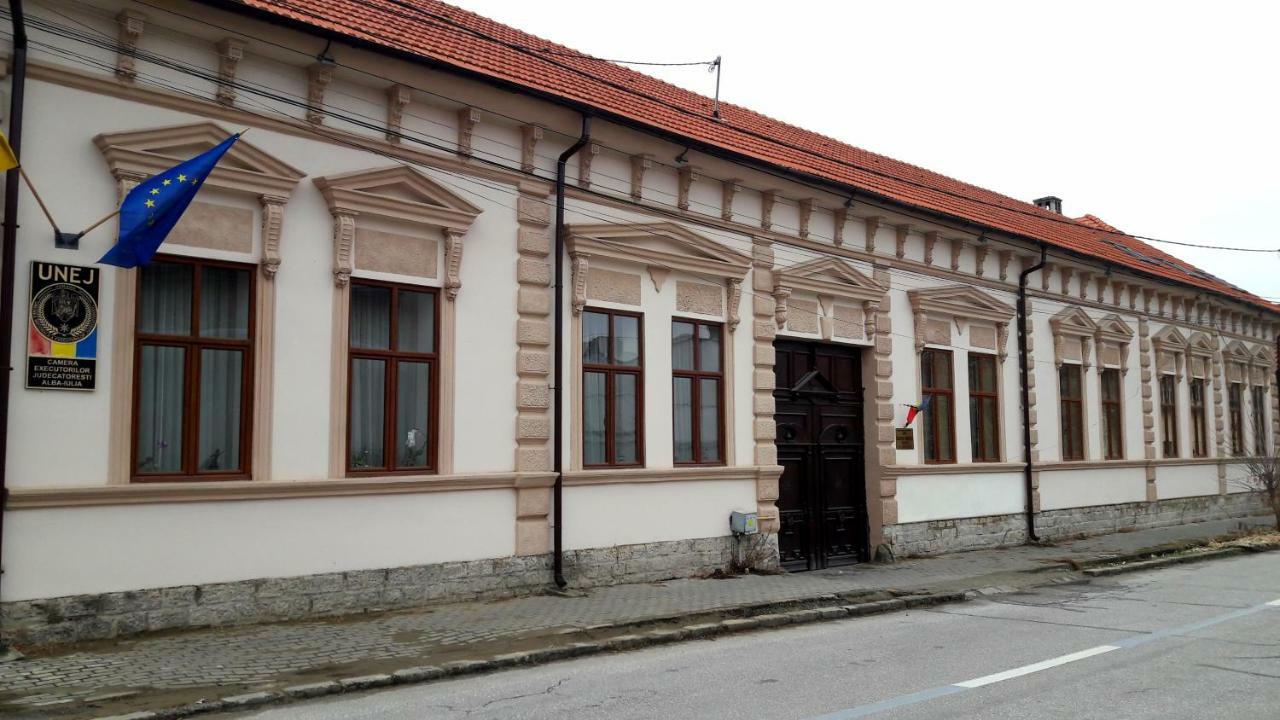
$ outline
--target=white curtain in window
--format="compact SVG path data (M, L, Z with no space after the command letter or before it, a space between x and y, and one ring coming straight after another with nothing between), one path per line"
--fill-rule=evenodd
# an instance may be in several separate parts
M137 471L141 473L173 473L182 471L185 351L183 347L144 345L141 350L139 381Z
M692 379L687 377L675 377L673 381L673 420L674 460L678 462L690 462L694 460L693 443L693 424Z
M385 466L384 443L386 360L354 358L351 367L351 387L349 443L350 461L352 468L377 468Z
M386 361L378 359L354 358L351 365L351 387L349 425L349 443L350 463L353 468L378 468L386 466L385 449L385 393L388 369ZM390 349L391 293L387 288L356 284L351 289L350 345L355 348Z
M584 378L583 419L583 461L585 465L602 464L606 462L606 437L605 432L606 400L606 375L602 373L588 372Z
M244 354L241 350L204 348L200 356L198 471L218 471L241 469L240 445L243 389ZM244 340L248 338L250 274L248 270L212 266L201 268L200 309L200 337Z
M184 389L186 359L184 348L171 346L144 345L140 352L138 411L137 471L141 473L169 473L182 472ZM167 263L154 263L142 269L138 333L183 336L189 335L191 326L192 266Z
M427 437L430 413L429 401L430 379L430 364L425 362L414 362L402 361L398 363L396 412L397 418L397 466L403 468L426 467L429 461Z
M240 443L244 354L241 350L206 349L201 351L198 471L236 470L241 468Z

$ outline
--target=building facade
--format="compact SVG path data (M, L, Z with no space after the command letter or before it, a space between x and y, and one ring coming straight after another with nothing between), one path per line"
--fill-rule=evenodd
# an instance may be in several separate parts
M455 8L322 0L178 3L164 9L115 0L30 8L22 160L61 228L88 226L142 181L246 128L150 266L130 271L94 264L115 238L111 222L62 250L29 194L19 204L15 327L28 327L42 275L70 265L97 274L94 388L72 391L12 378L0 614L7 637L22 644L100 638L153 630L304 617L541 591L552 582L556 530L562 534L564 576L572 587L697 575L738 563L793 570L1026 542L1030 516L1041 539L1255 514L1262 504L1245 486L1244 457L1274 453L1280 430L1274 360L1280 310L1088 216L1076 219L882 159L857 167L851 147L826 176L781 157L799 150L741 108L713 119L708 101L588 57L531 69L503 60L536 37L482 38L479 19ZM586 142L566 162L563 287L556 293L556 160L581 137L583 100L547 88L557 72L564 83L600 81L650 110L697 116L676 131L600 91ZM1017 310L1020 278L1026 279L1030 454L1024 453ZM716 124L777 145L777 160L748 159L703 129ZM761 534L738 539L729 532L730 512L758 513ZM13 345L13 367L27 368L37 336ZM926 408L908 427L908 405Z

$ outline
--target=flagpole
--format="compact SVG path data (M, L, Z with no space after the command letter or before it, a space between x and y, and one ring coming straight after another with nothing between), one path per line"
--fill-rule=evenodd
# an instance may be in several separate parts
M52 227L56 233L61 233L60 229L51 214L45 203L27 174L20 164L17 169L21 177L26 184Z
M120 213L120 209L118 207L117 209L104 216L80 232L79 236L85 235L116 216Z

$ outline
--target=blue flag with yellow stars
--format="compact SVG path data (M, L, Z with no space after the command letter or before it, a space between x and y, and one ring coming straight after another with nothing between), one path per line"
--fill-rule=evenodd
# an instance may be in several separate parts
M239 133L229 137L220 144L198 156L145 180L127 194L121 205L119 216L119 237L115 244L98 262L127 269L147 264L170 232L180 219L206 178L222 157L240 137Z

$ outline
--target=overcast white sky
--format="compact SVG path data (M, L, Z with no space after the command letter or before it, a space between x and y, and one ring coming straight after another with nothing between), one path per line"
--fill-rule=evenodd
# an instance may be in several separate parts
M625 3L592 0L451 0L467 9L596 56L647 61L687 61L723 56L722 99L883 154L1022 199L1059 195L1069 216L1091 213L1130 233L1193 243L1280 249L1276 215L1280 210L1280 41L1280 3L1268 2L947 2L870 2L659 0ZM1280 299L1280 255L1181 248L1163 244L1159 247L1259 295ZM698 68L636 68L709 96L714 90L714 77Z

